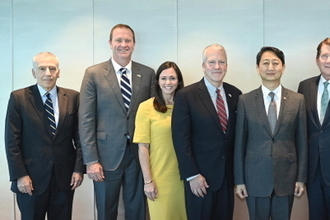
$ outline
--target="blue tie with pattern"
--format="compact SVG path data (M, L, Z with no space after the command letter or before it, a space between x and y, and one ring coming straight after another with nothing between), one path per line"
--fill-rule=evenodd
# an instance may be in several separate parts
M330 82L326 81L322 84L324 84L324 90L322 94L321 101L321 105L320 120L321 124L323 123L326 112L328 106L329 100L329 96L327 86L328 88L329 83Z
M129 79L128 78L126 74L126 68L121 68L120 70L121 74L120 85L124 103L125 105L126 110L127 112L130 104L130 103L132 92Z
M50 97L50 93L47 92L46 94L47 98L44 105L47 117L50 124L51 131L53 135L55 135L56 129L56 124L54 114L53 103Z

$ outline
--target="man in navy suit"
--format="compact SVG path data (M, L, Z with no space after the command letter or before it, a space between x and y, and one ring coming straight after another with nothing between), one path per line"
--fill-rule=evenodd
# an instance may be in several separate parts
M14 91L10 95L5 125L5 143L9 169L10 179L12 182L11 190L17 194L17 201L21 214L22 220L44 220L47 212L47 220L70 220L74 190L82 183L84 168L82 161L82 156L78 134L78 120L79 92L55 86L60 73L58 59L54 54L47 52L42 52L33 57L33 65L32 74L37 81L36 85ZM52 130L45 107L48 93L52 102L54 130Z
M326 38L317 46L316 63L319 68L321 74L305 80L299 84L298 92L303 94L305 97L307 113L308 139L308 168L307 191L309 206L309 220L330 220L330 168L329 164L330 152L330 113L328 103L329 102L330 86L324 86L330 82L330 38Z
M227 57L225 49L220 45L214 44L205 48L203 52L203 62L204 78L200 81L184 88L178 92L175 98L175 105L173 110L172 123L172 134L175 148L179 164L181 178L185 181L185 191L187 215L189 220L231 220L233 215L234 199L233 186L233 159L234 137L236 114L236 107L241 91L235 87L223 81L227 71ZM217 98L220 94L224 103L223 115L225 115L225 119L219 117L220 111L217 107Z

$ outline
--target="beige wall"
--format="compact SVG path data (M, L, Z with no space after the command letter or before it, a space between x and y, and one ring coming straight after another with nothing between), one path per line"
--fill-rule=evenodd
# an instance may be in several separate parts
M329 35L329 21L330 0L324 0L289 0L285 1L263 0L148 0L134 1L123 0L119 1L109 0L58 0L54 1L36 0L0 0L0 89L0 134L4 133L4 121L9 92L36 83L31 74L31 57L41 51L50 51L58 55L60 59L61 77L57 83L61 86L79 90L85 68L93 64L109 59L111 52L107 43L110 28L117 23L128 23L136 32L137 42L133 59L156 69L162 61L171 60L177 62L183 72L186 85L201 79L201 53L204 47L213 43L223 44L227 49L229 65L226 81L239 87L245 93L259 86L260 81L255 69L255 55L263 45L277 46L286 54L287 68L282 83L289 89L296 90L300 80L319 74L315 61L316 45ZM15 207L14 197L9 188L7 165L5 157L3 135L0 135L0 217L5 220L19 219L19 214ZM92 183L87 178L80 189L76 190L74 206L74 220L92 220L94 216ZM306 195L295 202L293 213L295 220L307 220ZM237 200L235 210L235 220L248 219L245 202Z

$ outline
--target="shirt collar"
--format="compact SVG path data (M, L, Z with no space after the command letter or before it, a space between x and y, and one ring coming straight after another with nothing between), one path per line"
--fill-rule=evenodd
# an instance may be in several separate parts
M204 77L204 81L207 88L210 94L216 93L216 89L219 89L222 94L223 91L223 82L220 86L220 87L217 88L215 87Z
M55 86L49 91L47 91L38 84L37 85L38 89L41 96L41 97L45 96L46 93L50 93L51 95L51 97L56 97L57 95L57 86Z
M275 93L275 97L279 98L280 96L281 98L281 94L282 88L280 84L276 89L275 89L272 91L267 88L263 85L261 87L264 99L264 101L266 97L267 98L270 92L274 92Z
M115 72L118 73L121 68L124 68L116 62L112 57L111 60L111 61L113 65ZM133 72L131 71L132 67L132 61L131 61L125 66L123 67L125 68L128 70L128 74L129 73Z
M324 82L327 81L322 75L320 76L319 85L323 85Z

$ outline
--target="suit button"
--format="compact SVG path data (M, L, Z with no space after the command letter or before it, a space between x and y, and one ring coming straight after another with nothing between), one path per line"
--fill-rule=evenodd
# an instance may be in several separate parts
M272 142L276 141L274 140L276 139L272 138Z
M53 161L49 161L49 164L53 164Z
M323 133L323 130L320 130L320 133Z

